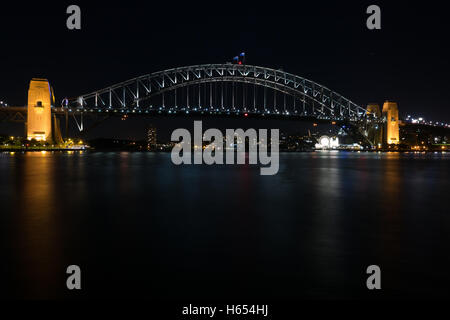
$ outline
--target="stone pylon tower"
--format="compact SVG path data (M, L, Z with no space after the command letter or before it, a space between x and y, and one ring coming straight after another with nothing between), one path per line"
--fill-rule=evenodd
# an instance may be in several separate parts
M388 144L388 145L393 144L400 144L399 133L399 116L397 103L393 102L386 101L383 106L383 111L382 109L383 116L385 120L385 126L383 134L384 142Z
M53 92L48 80L33 78L30 82L28 94L27 130L27 140L35 139L39 141L52 141L52 130L51 107L53 103Z

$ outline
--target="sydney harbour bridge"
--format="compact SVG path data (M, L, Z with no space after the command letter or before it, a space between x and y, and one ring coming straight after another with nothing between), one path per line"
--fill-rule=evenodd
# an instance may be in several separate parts
M330 122L340 125L368 145L378 143L369 137L368 131L380 128L382 123L391 118L383 115L376 107L364 108L326 87L308 79L280 70L256 66L228 63L198 65L175 68L143 75L111 86L72 98L64 98L60 104L56 103L51 86L46 79L32 79L28 95L28 107L8 107L0 108L0 120L27 122L28 137L44 140L50 138L50 132L58 129L52 119L63 116L66 120L66 128L69 117L75 121L80 132L88 129L84 123L86 117L93 117L93 126L115 115L123 117L143 115L192 116L241 117L253 117ZM398 122L398 109L394 119ZM41 113L48 115L42 119ZM31 113L36 113L36 118Z

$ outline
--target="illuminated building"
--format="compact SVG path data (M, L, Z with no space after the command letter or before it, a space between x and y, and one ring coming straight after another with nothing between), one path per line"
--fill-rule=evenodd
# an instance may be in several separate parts
M399 144L400 141L399 136L399 121L398 108L397 103L393 102L386 101L383 106L383 111L382 109L383 117L385 120L385 126L383 134L384 142L388 144L388 145L393 144Z
M331 149L335 149L339 147L339 138L337 137L331 137L331 138L325 135L319 138L319 144L318 142L315 146L316 149L326 149L324 150Z
M152 127L151 127L147 129L147 141L148 149L151 150L156 149L157 139L157 135L156 128Z
M51 107L54 101L53 91L47 79L41 79L33 78L30 82L28 94L27 137L28 140L35 139L39 141L48 141L52 140L52 130Z

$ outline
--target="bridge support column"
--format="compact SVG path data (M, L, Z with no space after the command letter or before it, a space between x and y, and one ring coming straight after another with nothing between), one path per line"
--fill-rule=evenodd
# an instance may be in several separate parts
M68 118L69 116L67 108L65 111L65 137L67 140L69 135L68 130L68 126L69 118Z
M48 80L33 78L30 82L28 94L27 137L28 140L35 139L39 141L52 141L52 128L51 109L53 98L53 93Z
M235 110L235 84L236 83L232 82L232 108L234 112Z
M398 107L397 103L393 102L386 101L383 106L383 118L385 119L384 134L383 132L384 142L389 145L394 144L400 144L399 133L399 122Z
M201 85L199 82L198 87L198 107L200 110L201 102ZM194 93L195 95L195 90Z

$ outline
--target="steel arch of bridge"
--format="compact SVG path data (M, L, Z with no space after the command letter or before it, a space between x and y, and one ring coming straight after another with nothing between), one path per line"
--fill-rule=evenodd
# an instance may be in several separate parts
M207 64L169 69L137 77L85 95L68 100L63 104L73 111L82 112L145 112L159 108L152 106L143 106L145 101L154 97L180 88L203 83L226 82L247 83L268 88L293 96L294 100L299 102L294 111L299 115L312 116L329 119L357 121L366 117L368 111L355 103L326 87L304 78L279 70L268 68L248 65L226 64ZM220 108L209 111L230 113L254 113L261 114L274 112L274 110L251 109L247 110L224 108ZM159 109L163 109L160 105Z

